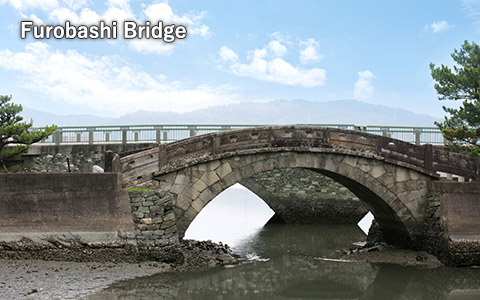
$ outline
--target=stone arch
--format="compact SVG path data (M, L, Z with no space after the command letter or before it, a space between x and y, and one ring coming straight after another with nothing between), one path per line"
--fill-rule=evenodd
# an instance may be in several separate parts
M199 212L216 196L232 185L261 172L281 168L307 168L330 177L347 187L365 203L377 220L388 242L395 244L408 244L421 228L426 207L427 182L432 178L419 172L385 162L379 159L339 153L277 152L266 152L223 158L193 165L173 172L157 176L156 180L160 182L160 187L168 189L173 196L173 203L180 237L182 237L190 224Z

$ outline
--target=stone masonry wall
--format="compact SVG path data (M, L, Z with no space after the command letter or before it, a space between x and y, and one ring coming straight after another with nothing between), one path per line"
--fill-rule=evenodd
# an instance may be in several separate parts
M179 241L175 217L172 205L172 197L169 192L160 190L130 190L128 193L130 198L134 224L134 238L139 242L153 242L178 243Z
M319 173L303 168L286 168L282 169L277 169L260 173L253 176L251 178L264 186L268 192L277 197L282 198L299 198L303 199L334 200L359 200L356 196L349 191L346 187Z
M36 144L31 146L28 153L22 157L26 172L40 172L44 173L61 172L69 172L67 159L70 164L70 172L92 172L92 166L97 165L104 168L105 164L105 152L108 150L118 153L133 151L137 149L143 149L151 147L156 144L148 143L133 143L131 144L97 144L93 145L79 144L60 145L62 146Z
M302 224L356 224L368 211L356 196L349 191L346 187L323 175L305 168L286 168L267 171L257 174L241 182L243 184L259 195L277 214L282 219L287 223Z

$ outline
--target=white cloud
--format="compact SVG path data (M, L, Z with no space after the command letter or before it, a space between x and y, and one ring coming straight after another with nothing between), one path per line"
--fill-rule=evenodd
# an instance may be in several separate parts
M300 41L299 46L302 48L299 53L300 54L299 58L301 63L304 64L315 62L317 62L324 58L324 55L318 53L319 47L319 43L312 38L309 39L305 41Z
M219 52L219 54L221 59L226 62L230 61L234 62L238 60L238 55L230 48L226 46L222 46Z
M480 1L478 0L461 0L462 6L464 10L465 12L466 10L467 15L471 17L478 17L480 14Z
M234 74L241 76L254 78L260 80L279 83L287 85L297 85L305 87L311 87L320 86L324 84L326 77L326 70L317 68L307 69L294 66L282 58L287 52L287 48L278 40L274 40L263 48L250 51L248 57L249 63L243 63L239 61L236 53L231 49L224 45L220 50L219 55L224 63L228 63L227 68Z
M354 86L353 95L355 99L360 99L362 100L367 99L371 97L374 91L374 88L371 82L375 77L371 71L367 70L363 71L358 72L359 77L357 81L355 82Z
M207 38L210 34L209 27L206 25L201 23L200 21L205 18L207 14L206 11L196 12L192 12L182 15L178 15L174 13L172 9L167 2L162 2L147 6L144 12L148 19L154 22L161 20L165 23L172 24L181 24L186 25L190 34L197 34Z
M0 66L22 73L21 83L24 88L43 94L55 100L88 107L100 111L107 111L113 115L120 115L131 111L133 104L137 110L151 110L185 112L210 106L234 102L238 98L227 86L215 87L204 85L185 88L181 82L170 82L162 75L152 76L144 72L139 71L116 56L89 57L73 50L63 52L53 49L45 43L36 42L27 44L23 52L14 53L8 50L0 50Z
M433 22L433 23L429 25L425 25L424 30L428 32L439 33L447 30L454 27L454 25L450 25L447 21L441 20L443 21Z
M276 40L269 42L268 47L269 49L275 57L281 57L285 55L287 51L287 48L278 41Z

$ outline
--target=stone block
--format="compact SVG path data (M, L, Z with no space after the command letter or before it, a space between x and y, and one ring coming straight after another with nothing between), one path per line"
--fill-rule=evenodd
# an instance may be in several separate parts
M206 204L214 198L215 196L209 189L205 189L199 196L198 198L201 201Z
M182 195L183 195L192 199L193 199L197 198L200 193L199 191L195 189L191 186L187 186L182 193Z
M189 176L178 174L175 179L174 184L185 185L189 185L191 182L191 178Z
M177 195L182 193L186 186L185 185L175 184L170 188L170 192L176 194L177 194Z
M209 186L216 182L220 180L220 179L216 172L212 171L207 171L201 178L202 181Z
M194 201L193 200L192 207L198 212L199 212L203 209L204 205L204 203L198 199Z
M159 215L163 214L164 210L164 207L163 206L159 206L153 205L155 206L150 206L150 210L151 214L154 214Z
M152 206L155 204L151 201L144 201L143 203L142 201L142 206L149 207L147 206Z
M159 229L157 230L156 230L152 233L156 236L161 236L165 234L165 230Z
M198 191L201 192L207 188L208 186L203 180L199 179L193 184L193 186L192 187Z
M152 223L155 224L160 224L164 221L162 217L154 217L156 218L152 218Z
M177 230L176 226L172 226L166 229L165 230L165 235L167 235L167 234L171 236L172 237L173 235L171 234L177 234Z
M174 225L175 225L175 220L166 220L160 225L159 229L165 229Z
M217 182L208 188L214 196L215 197L219 194L225 190L226 189L222 186L221 182Z
M405 182L409 180L410 180L410 174L409 170L399 167L397 167L395 173L395 178L396 182Z
M231 173L221 178L220 183L224 190L225 189L226 189L239 181L238 180L233 174L234 173Z
M185 194L181 194L177 196L176 206L184 211L187 210L189 206L190 207L191 204L194 199L193 199L190 197L183 195Z
M197 216L198 212L194 209L191 206L185 213L183 217L183 219L188 221L190 222Z
M143 224L149 225L153 224L152 219L150 218L144 218L139 221Z
M261 161L258 161L249 166L253 172L253 174L257 174L262 172L265 171L265 167Z
M224 163L215 169L215 170L218 176L221 178L231 173L232 171L232 170L229 163Z
M135 212L132 213L134 217L138 218L139 219L140 219L144 217L144 213L142 212L137 212L139 211Z
M142 206L138 208L137 212L146 213L150 213L149 207L144 207Z
M176 178L177 172L171 172L157 177L156 179L162 181L166 182L164 183L172 184L174 183Z
M164 216L163 215L163 219L164 221L175 220L175 214L172 212L170 212Z
M338 172L339 166L338 162L333 159L328 159L325 164L325 170L327 170L336 173Z
M383 165L374 165L368 173L373 177L376 178L378 178L382 176L386 173L386 171Z
M204 173L203 171L195 170L191 170L189 176L195 179L198 179L202 177ZM195 181L194 179L193 181Z
M353 167L357 167L358 157L356 156L352 156L348 155L344 158L343 163L344 163Z

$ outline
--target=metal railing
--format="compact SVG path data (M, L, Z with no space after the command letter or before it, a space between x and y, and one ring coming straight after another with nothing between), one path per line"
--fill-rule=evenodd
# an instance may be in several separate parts
M71 127L59 127L55 133L39 143L69 144L84 143L84 144L115 143L150 142L167 142L174 141L198 135L214 132L239 129L266 126L270 125L130 125L126 126L93 126ZM311 126L329 127L363 131L368 133L386 136L417 144L444 144L444 139L439 129L435 127L417 127L395 126L363 126L351 124L300 124L298 125ZM32 130L38 130L41 128L35 128Z

